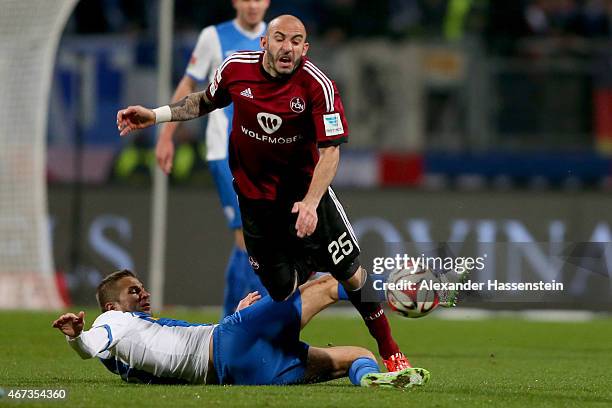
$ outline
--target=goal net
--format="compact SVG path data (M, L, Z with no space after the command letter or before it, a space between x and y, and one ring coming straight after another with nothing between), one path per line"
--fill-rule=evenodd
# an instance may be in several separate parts
M61 307L62 303L55 281L47 215L47 199L45 162L48 98L56 51L61 32L77 0L2 0L0 15L0 282L0 309L44 309Z

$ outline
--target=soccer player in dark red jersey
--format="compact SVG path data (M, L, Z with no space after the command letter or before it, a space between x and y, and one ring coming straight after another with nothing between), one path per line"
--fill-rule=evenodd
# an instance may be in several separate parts
M176 103L151 110L140 106L131 106L118 112L117 123L121 136L158 123L193 119L234 102L234 112L229 149L229 162L239 200L245 240L251 264L272 298L277 301L285 300L316 271L329 271L343 286L349 299L362 316L368 329L377 342L380 354L390 372L411 366L392 337L389 324L373 287L371 278L361 266L358 257L360 250L347 216L330 185L335 175L339 160L339 145L348 141L348 129L343 106L335 83L306 58L308 47L305 26L295 16L283 15L270 22L266 35L260 40L263 51L235 53L226 59L217 70L206 90L191 94ZM164 149L172 152L172 141L157 147L159 164L167 173L171 167L171 154L164 155Z

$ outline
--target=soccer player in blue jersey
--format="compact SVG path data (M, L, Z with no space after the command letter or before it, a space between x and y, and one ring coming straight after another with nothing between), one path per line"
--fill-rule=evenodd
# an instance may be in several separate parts
M254 292L249 293L239 304L235 313L227 317L218 325L194 324L178 320L152 317L149 294L134 274L127 270L120 270L106 277L97 288L97 299L102 311L89 330L84 331L84 312L62 314L52 325L66 335L69 345L84 359L96 357L112 372L121 376L124 381L154 384L184 383L199 384L280 385L322 382L347 376L354 385L396 388L407 388L426 383L430 377L428 371L420 368L407 368L396 372L381 373L372 353L364 348L351 346L313 347L299 340L301 330L319 312L338 300L338 281L328 276L303 284L286 302L275 302Z
M239 301L249 291L257 291L263 294L268 293L250 266L249 259L245 246L240 213L235 191L232 185L232 177L228 163L228 140L231 129L233 105L213 112L209 117L206 131L207 163L215 183L228 226L233 231L235 244L229 259L225 274L226 278L223 308L223 316L233 313ZM236 18L220 24L204 28L199 37L184 76L176 88L173 98L175 102L194 92L201 84L206 85L222 61L232 53L242 50L260 50L260 37L266 32L266 25L263 19L269 4L269 0L231 0L236 12ZM171 170L174 149L172 138L178 123L167 123L162 130L156 148L156 155L161 168L168 174Z

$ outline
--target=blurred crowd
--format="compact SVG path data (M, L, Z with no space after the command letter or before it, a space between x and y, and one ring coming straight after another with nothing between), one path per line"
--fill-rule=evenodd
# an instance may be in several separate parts
M527 3L522 12L524 20L531 35L543 36L550 35L556 36L563 35L590 37L610 37L612 33L611 29L612 17L612 0L585 0L581 1L571 0L535 0Z
M493 42L526 37L556 37L565 36L591 38L595 37L612 38L612 0L376 0L306 0L272 1L268 16L286 13L295 14L305 21L311 34L329 41L340 41L348 38L377 36L392 37L429 37L456 40L469 35L474 35ZM149 0L86 0L79 3L69 26L70 32L81 34L154 31L156 18L156 3ZM207 25L230 19L234 15L230 0L175 0L175 22L177 30L198 30Z

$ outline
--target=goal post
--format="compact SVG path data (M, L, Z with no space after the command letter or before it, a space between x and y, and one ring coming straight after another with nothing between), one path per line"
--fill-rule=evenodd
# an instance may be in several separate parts
M61 34L77 0L3 0L0 15L0 251L0 309L43 309L58 308L64 306L55 282L48 218L46 178L46 139L49 92L57 48Z

